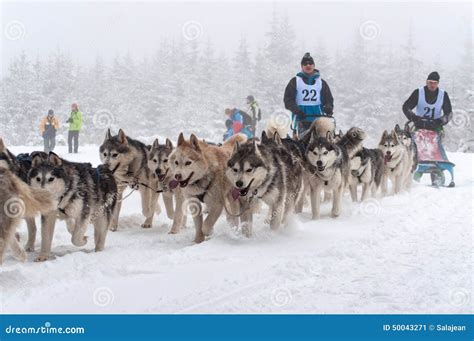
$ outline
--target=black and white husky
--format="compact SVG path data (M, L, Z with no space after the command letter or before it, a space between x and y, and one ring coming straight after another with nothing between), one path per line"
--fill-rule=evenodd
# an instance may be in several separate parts
M318 137L313 133L305 153L306 168L310 174L309 180L312 212L312 219L320 219L321 192L332 192L332 208L331 215L334 217L340 216L341 211L343 191L347 184L350 170L348 156L346 149L333 142L333 134L328 132L326 137Z
M405 145L403 144L398 135L393 129L390 134L386 129L383 133L378 147L382 152L384 160L385 168L382 179L382 194L386 196L388 189L388 179L391 180L394 194L398 193L405 188L407 179L410 175L412 168L412 162L408 151Z
M89 224L94 224L95 251L100 251L104 249L107 232L112 222L112 215L117 199L117 186L112 173L105 167L93 168L89 163L77 163L69 162L60 158L55 154L51 152L46 159L40 155L33 156L31 168L28 174L28 182L33 189L40 188L49 191L53 196L56 209L47 214L42 215L42 232L41 251L35 261L43 261L48 259L50 255L52 239L57 218L66 221L67 227L72 236L71 242L77 246L83 246L87 243L86 230Z
M241 217L242 223L251 231L252 217L254 210L253 204L260 199L270 207L268 221L272 230L278 229L285 220L289 213L293 212L301 199L303 182L303 169L295 160L293 155L286 149L291 147L282 143L279 139L275 141L267 137L265 131L262 135L262 143L258 144L252 141L242 144L236 143L232 154L227 164L226 176L233 185L232 195L235 200L240 200L243 213Z
M384 163L382 151L378 149L373 149L361 148L350 160L350 165L351 173L349 177L349 185L352 201L357 203L357 189L358 185L362 185L361 201L368 199L370 192L374 197L380 187L384 170Z
M148 167L151 172L151 176L150 183L152 187L157 189L163 193L163 200L168 218L173 220L173 223L169 233L173 234L178 233L185 224L186 220L186 208L183 206L184 198L180 187L172 188L169 185L174 178L173 172L171 168L171 163L170 156L174 149L172 142L167 138L165 144L160 144L157 138L153 143L149 148L148 157ZM157 203L158 199L158 194L152 194L152 205L158 207Z

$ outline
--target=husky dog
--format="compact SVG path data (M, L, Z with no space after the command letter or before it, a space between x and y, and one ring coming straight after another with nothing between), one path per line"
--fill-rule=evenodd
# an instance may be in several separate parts
M151 172L151 183L153 188L163 191L163 198L168 218L173 220L173 224L169 232L172 234L178 233L181 227L185 226L186 215L183 208L183 196L179 187L172 189L167 185L173 180L173 178L171 167L170 155L174 149L172 142L167 138L165 144L161 145L157 138L149 148L148 157L148 167ZM152 204L155 208L157 206L158 196L157 192L152 194ZM174 196L176 206L174 209L173 205L173 198Z
M343 131L340 128L339 132L334 134L333 139L334 142L337 143L341 140L344 135Z
M227 165L226 176L233 185L232 195L234 200L240 199L243 213L241 217L242 222L246 227L250 236L252 227L253 199L260 199L270 207L270 215L268 219L272 230L278 229L289 213L293 212L298 204L302 199L303 187L303 170L301 164L295 160L288 150L291 145L282 143L278 136L276 142L266 136L263 131L260 145L249 141L245 144L236 144Z
M177 146L170 156L174 179L168 184L172 190L179 186L185 198L184 206L190 211L194 221L196 232L194 241L198 243L204 241L205 237L212 234L213 228L223 209L226 201L231 204L231 211L236 213L239 207L231 200L231 185L227 180L225 176L226 163L232 152L233 145L239 141L246 141L245 136L238 134L233 136L220 147L210 145L200 140L193 133L187 142L181 132L178 139ZM206 205L208 215L203 219L202 202ZM235 220L228 215L228 219L232 224L236 224Z
M15 232L22 219L26 217L33 219L37 213L46 213L55 209L54 201L50 192L43 189L32 188L5 167L3 160L0 164L0 264L2 264L4 252L8 246L10 248L15 258L21 261L26 261L26 252L15 237Z
M395 194L400 192L404 185L408 176L409 176L412 166L407 148L403 144L400 140L398 135L394 130L389 134L385 129L379 143L379 148L382 152L384 158L385 170L382 179L382 194L385 195L387 194L388 179L390 179L393 185L393 191Z
M2 139L0 137L0 166L9 170L19 178L27 184L27 174L31 167L31 155L29 154L21 154L16 156L12 153L6 148ZM37 229L34 217L25 217L26 222L28 231L28 240L24 249L28 252L33 252L35 247L36 233ZM36 154L44 155L44 157L47 157L47 154L40 152L35 152L31 154Z
M367 136L365 132L360 128L356 127L352 127L337 141L337 145L345 150L349 158L351 158L359 151L363 148L363 141Z
M155 209L152 202L153 191L149 185L151 178L151 173L147 166L147 149L146 145L125 135L124 131L120 128L118 135L112 136L109 128L106 134L105 140L100 147L100 156L101 162L111 170L116 180L118 188L118 199L111 228L112 231L116 231L118 226L118 221L121 208L121 202L124 190L128 186L134 189L138 188L141 196L142 210L142 214L146 217L145 221L141 226L144 228L151 228Z
M351 173L349 177L349 185L352 201L357 203L357 188L358 184L362 184L362 193L361 200L363 201L367 199L369 195L369 189L374 197L380 186L384 169L384 164L382 152L378 149L371 149L363 148L355 154L350 160L350 165Z
M346 149L333 142L332 133L327 133L327 137L316 137L313 133L305 152L306 168L311 173L310 181L312 216L313 219L320 219L321 191L332 191L332 217L340 216L343 192L347 183L350 170L350 166Z
M410 131L410 127L407 125L404 126L406 127L402 130L398 124L397 124L394 129L403 145L407 148L409 158L409 162L411 166L411 170L408 174L404 184L404 186L408 191L411 186L413 175L418 165L418 158L416 146L414 141L412 138Z
M94 224L95 251L103 251L105 244L106 235L112 221L112 214L116 204L117 196L117 186L112 172L105 167L93 168L87 163L74 163L63 160L51 151L46 161L39 155L33 156L31 169L28 175L29 184L33 189L42 188L50 192L53 197L56 209L48 214L42 215L42 239L41 252L35 261L44 261L49 258L56 219L66 220L68 230L72 235L72 243L77 246L83 246L88 242L85 233L89 223Z

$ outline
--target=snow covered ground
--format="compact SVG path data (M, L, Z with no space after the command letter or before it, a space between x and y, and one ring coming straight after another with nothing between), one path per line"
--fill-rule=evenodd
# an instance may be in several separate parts
M93 253L92 237L86 247L78 248L72 245L64 223L57 225L53 245L55 259L42 263L33 263L33 252L26 263L18 263L9 254L0 270L0 300L2 313L473 313L473 195L474 183L472 154L450 153L448 158L456 164L456 187L436 189L428 186L428 177L423 183L414 185L411 192L353 205L347 192L344 198L343 215L337 219L329 218L329 205L325 204L321 221L311 221L308 206L301 215L294 217L291 225L274 233L263 223L265 214L257 217L254 237L248 239L227 227L225 219L219 219L212 239L194 246L192 220L188 219L187 228L177 235L166 234L171 222L163 215L156 216L154 228L145 230L139 227L142 222L138 197L135 193L125 201L118 232L109 232L105 252ZM68 159L98 163L98 148L94 146L82 147L80 154L70 157L65 152L65 147L58 147L57 152ZM20 230L22 241L26 240L26 228L24 224ZM16 147L13 152L32 151L27 147Z

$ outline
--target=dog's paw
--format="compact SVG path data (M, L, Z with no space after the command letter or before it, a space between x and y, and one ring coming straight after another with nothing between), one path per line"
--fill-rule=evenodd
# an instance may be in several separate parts
M104 247L102 247L96 246L95 248L95 252L100 252L104 250Z
M332 210L331 213L331 217L336 218L340 216L340 212L339 210L335 211L337 210Z
M204 235L205 236L210 236L213 232L213 227L209 226L203 226L202 228L202 232Z
M18 254L14 254L16 255L14 256L17 260L21 262L25 262L27 259L27 255L25 251L26 250L21 250Z
M25 251L28 252L33 252L35 251L35 247L34 244L26 244L25 247Z
M145 223L141 224L141 227L144 228L151 228L152 226L152 224L150 223Z
M85 246L87 244L88 238L89 237L85 236L81 238L83 239L77 238L72 238L71 240L73 245L80 247Z
M173 226L168 233L169 234L178 234L180 230L178 227Z
M110 231L115 232L117 231L118 227L117 225L112 225L114 226L110 226L109 229Z
M47 255L41 255L41 254L37 256L34 260L34 262L43 262L48 260L49 258L49 256Z
M196 233L194 240L195 243L197 244L202 243L205 239L205 237L203 233Z

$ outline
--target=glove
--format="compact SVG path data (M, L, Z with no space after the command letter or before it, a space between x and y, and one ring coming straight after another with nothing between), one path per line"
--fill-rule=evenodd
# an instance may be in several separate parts
M66 123L72 123L72 119L70 118L68 119L67 119Z
M332 116L333 114L333 107L328 105L329 106L324 106L323 109L324 113L328 116Z
M438 121L441 126L443 126L447 124L452 118L453 114L453 112L451 112L446 115L445 115L438 119L435 120Z

